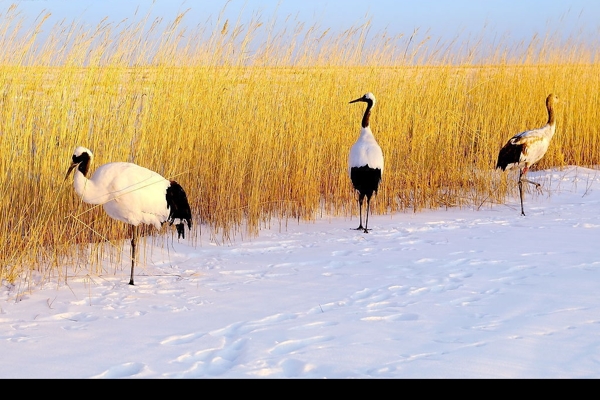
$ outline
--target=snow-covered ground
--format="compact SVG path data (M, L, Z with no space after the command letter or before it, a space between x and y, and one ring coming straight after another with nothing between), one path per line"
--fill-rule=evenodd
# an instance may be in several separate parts
M491 208L446 210L371 216L369 235L355 230L357 219L329 218L310 223L291 222L281 232L278 225L261 231L259 236L216 246L204 232L197 244L186 240L161 246L148 240L141 252L146 254L145 263L136 269L136 286L128 286L129 262L123 256L123 268L100 276L86 276L82 270L62 283L45 279L30 290L26 281L0 286L0 378L600 378L600 171L571 167L560 170L531 172L529 177L544 183L544 195L527 194L525 208L527 216L521 217L517 198Z

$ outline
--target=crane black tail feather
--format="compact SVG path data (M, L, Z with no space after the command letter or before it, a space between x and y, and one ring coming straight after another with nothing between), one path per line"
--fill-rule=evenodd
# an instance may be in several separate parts
M178 235L178 239L181 238L185 239L184 224L182 223L178 223L180 224L176 224L176 227Z
M190 206L185 192L181 185L172 180L170 185L167 189L166 196L167 206L169 209L169 214L168 221L172 226L176 219L181 222L176 223L176 227L178 234L178 238L185 238L184 225L187 224L190 230L192 226L192 219Z

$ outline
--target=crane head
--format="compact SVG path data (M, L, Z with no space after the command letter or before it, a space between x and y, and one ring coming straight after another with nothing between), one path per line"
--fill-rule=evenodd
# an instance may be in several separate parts
M367 93L361 97L356 99L349 102L349 104L357 102L364 102L375 104L376 100L374 96L371 92L369 92Z

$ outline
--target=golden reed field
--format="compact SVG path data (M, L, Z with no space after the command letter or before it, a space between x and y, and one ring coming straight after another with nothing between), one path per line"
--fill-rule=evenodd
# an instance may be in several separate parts
M557 133L538 169L568 165L591 166L600 165L600 62L596 44L552 34L531 38L531 42L489 48L483 41L468 46L422 39L370 33L370 22L337 34L293 20L287 22L288 30L276 30L272 24L255 21L245 25L220 19L212 31L183 28L180 18L166 24L145 20L136 24L106 22L89 30L75 23L46 26L46 16L39 16L37 29L25 29L15 7L0 13L0 281L13 282L19 275L39 270L44 277L66 280L66 264L90 272L102 267L102 259L117 266L128 253L129 225L111 220L101 209L81 202L73 191L73 177L64 178L76 145L88 147L95 153L93 168L110 161L132 161L180 182L187 192L197 229L188 236L194 244L202 234L218 242L231 240L234 235L255 235L262 226L281 226L328 216L358 217L357 201L347 174L347 153L359 134L364 103L347 104L370 90L377 98L370 124L386 158L382 184L371 205L375 216L444 207L468 207L474 210L503 202L517 191L516 172L504 173L494 169L499 148L515 133L542 126L548 118L544 100L551 91L561 97L557 109ZM172 240L175 230L166 224L157 236L155 228L146 228L146 240Z

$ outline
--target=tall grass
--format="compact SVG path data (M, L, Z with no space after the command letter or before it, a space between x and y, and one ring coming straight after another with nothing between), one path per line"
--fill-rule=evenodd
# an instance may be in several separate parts
M190 239L195 244L201 234L222 242L235 234L254 235L264 226L314 219L324 215L356 216L357 204L347 174L347 154L359 131L363 107L348 102L370 90L378 99L371 118L372 129L383 150L386 164L381 188L372 206L373 214L387 214L443 207L470 207L474 210L504 201L517 187L494 169L498 150L512 134L546 123L545 97L552 91L562 99L557 111L557 134L539 169L569 164L587 166L599 165L600 66L597 60L598 43L581 43L575 38L563 41L552 35L513 47L501 43L491 51L482 42L465 49L458 43L433 43L418 36L370 35L370 21L336 35L326 30L290 18L282 28L273 20L263 24L259 15L247 24L219 19L213 32L183 27L183 14L168 24L146 18L134 24L103 22L90 30L76 23L55 25L41 38L48 16L41 15L34 30L26 29L17 8L10 7L0 15L0 278L12 282L20 275L36 268L48 277L67 279L63 266L70 265L92 273L102 266L102 258L119 265L128 227L107 217L100 208L81 203L64 175L75 146L86 146L95 153L94 167L110 161L132 161L180 182L188 193L197 227Z

